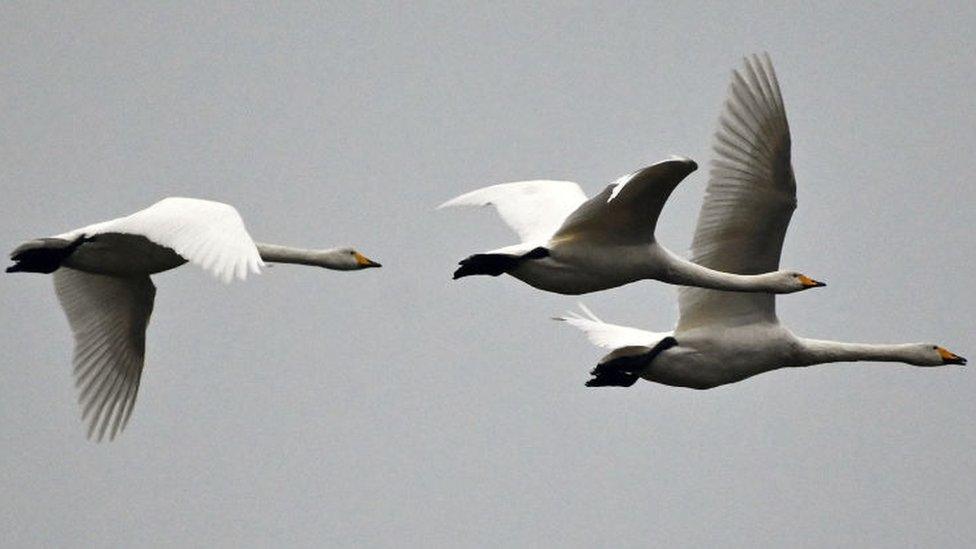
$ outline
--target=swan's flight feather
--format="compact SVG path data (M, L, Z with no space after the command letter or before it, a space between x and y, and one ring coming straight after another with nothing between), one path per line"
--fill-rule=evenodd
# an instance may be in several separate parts
M563 316L555 317L555 320L563 321L584 332L588 340L593 344L599 347L610 349L635 346L652 347L671 334L670 332L664 333L653 332L630 327L612 324L604 322L597 317L584 305L579 303L583 315L572 311Z
M656 223L665 203L678 184L698 166L690 159L678 158L657 163L620 178L583 204L571 214L553 235L553 241L582 239L589 242L615 244L646 243L653 242Z
M171 249L191 263L199 266L224 282L229 282L235 278L244 280L249 272L258 273L264 264L254 242L248 233L240 216L235 208L227 204L206 200L170 196L145 209L124 217L87 226L58 236L70 241L80 235L95 236L99 234L116 233L140 235L161 246Z
M52 273L58 299L65 313L74 336L73 368L84 418L89 422L88 437L100 440L107 434L111 440L125 427L135 402L144 362L146 328L153 308L155 287L148 276L120 277L91 274L64 267Z
M789 128L779 87L771 62L768 56L746 59L744 71L734 71L729 93L715 136L715 155L691 250L691 261L711 269L739 274L757 274L777 270L786 232L796 204L796 185L791 164L791 144ZM771 294L725 292L683 286L679 291L679 330L710 323L741 324L755 322L776 322L775 296Z
M534 180L499 184L475 190L442 203L438 208L465 206L482 206L493 205L505 223L514 230L523 243L546 242L570 214L586 201L586 197L578 184L567 181Z

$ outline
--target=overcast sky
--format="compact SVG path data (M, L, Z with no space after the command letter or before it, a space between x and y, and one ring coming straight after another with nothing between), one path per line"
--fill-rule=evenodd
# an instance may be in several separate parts
M483 185L532 178L573 179L591 194L622 174L678 153L705 163L729 76L744 55L768 49L779 75L793 136L799 203L786 243L783 264L829 282L829 288L779 298L781 317L798 335L872 342L929 341L976 356L972 174L976 171L976 4L896 5L694 6L684 3L486 3L460 10L450 2L415 5L356 2L264 8L169 8L22 2L0 6L0 248L136 211L170 194L222 200L237 207L257 241L318 247L352 244L385 268L351 273L278 265L257 278L225 287L192 266L161 274L139 398L127 430L112 444L86 441L70 372L71 336L47 276L0 275L0 531L11 546L342 545L385 546L972 546L976 541L976 378L971 370L862 363L778 371L704 393L641 382L627 390L583 387L601 351L549 317L575 306L576 298L539 292L508 277L450 280L457 259L516 240L491 211L432 211L441 201ZM604 319L661 331L674 326L675 291L659 283L643 282L582 298ZM679 251L689 246L708 170L700 168L679 187L657 226L660 241Z

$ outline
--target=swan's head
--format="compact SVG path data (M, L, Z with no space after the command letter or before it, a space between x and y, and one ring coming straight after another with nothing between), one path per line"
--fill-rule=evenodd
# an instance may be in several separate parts
M937 366L953 364L959 365L963 365L967 364L967 359L949 351L945 348L931 343L924 343L911 345L907 362L915 365L924 366Z
M773 283L779 291L779 293L791 293L819 287L827 286L826 284L801 273L793 271L779 271L773 274Z
M341 270L358 270L382 266L381 264L369 259L353 248L338 248L329 252L332 257L330 268Z

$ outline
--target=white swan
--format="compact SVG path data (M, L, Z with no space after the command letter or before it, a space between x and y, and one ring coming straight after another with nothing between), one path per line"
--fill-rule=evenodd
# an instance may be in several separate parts
M89 420L88 436L101 440L108 430L110 440L125 427L135 402L144 361L145 333L154 302L155 287L148 275L172 269L188 262L198 265L226 283L258 272L263 262L294 263L340 270L353 270L381 266L352 249L312 250L253 243L238 213L232 206L207 200L172 197L125 217L91 225L52 237L29 241L14 250L10 258L17 263L7 268L7 272L53 273L55 289L75 337L73 366L84 418Z
M735 293L685 287L679 289L679 320L674 331L657 333L604 323L581 304L584 315L574 314L558 318L584 331L594 344L611 350L593 371L588 386L631 386L639 377L667 385L705 389L734 382L774 369L846 361L890 361L922 366L965 364L967 360L936 345L923 343L886 345L849 343L798 338L777 321L774 295ZM795 184L790 159L790 136L781 96L770 59L753 56L742 72L734 72L729 96L716 135L716 153L692 248L693 260L707 267L731 272L752 273L776 269L795 201Z
M654 229L661 211L672 190L698 166L691 159L671 158L620 178L588 201L577 183L565 181L528 181L500 184L473 191L443 203L437 208L494 205L502 218L521 238L520 244L470 256L462 261L454 274L455 279L471 275L498 275L507 273L539 289L564 294L581 294L612 288L643 279L654 279L674 284L747 292L788 293L825 285L805 275L789 270L772 272L752 271L733 274L695 264L673 253L654 240ZM757 211L751 217L743 215L743 222L758 223L761 212Z

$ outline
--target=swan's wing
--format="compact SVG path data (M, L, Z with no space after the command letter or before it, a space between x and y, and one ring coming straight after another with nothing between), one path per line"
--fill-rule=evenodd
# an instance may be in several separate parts
M769 56L747 58L743 70L734 71L729 93L715 136L715 156L691 251L691 260L712 269L739 274L756 274L777 270L785 235L796 204L796 191L791 159L790 133L780 90ZM735 324L776 321L775 296L771 294L723 292L683 286L679 290L680 330L712 322Z
M523 242L546 242L564 220L586 200L586 196L576 182L536 180L499 184L479 189L462 195L441 204L438 208L462 206L481 206L494 205L505 223L511 227Z
M652 347L671 333L658 333L604 322L597 317L584 305L579 303L582 314L570 312L564 316L554 317L555 320L563 321L585 333L589 341L599 347L610 349L617 349L622 347L637 346Z
M552 237L554 241L584 239L589 242L612 244L644 243L653 241L654 231L661 210L674 189L685 177L698 167L692 160L681 158L674 158L649 166L620 178L600 193L587 201L570 215Z
M230 205L207 200L177 197L171 197L162 200L145 209L128 216L92 225L60 236L69 240L81 234L89 236L107 233L117 233L141 235L158 245L170 248L188 261L199 266L225 282L230 282L234 277L244 280L249 272L258 273L263 263L256 246L247 231L237 210Z
M59 301L65 312L75 340L73 367L84 419L89 421L88 436L100 441L107 432L111 440L125 427L135 402L143 367L146 329L153 307L155 287L148 276L124 278L86 273L68 268L61 268L53 273L54 284Z

